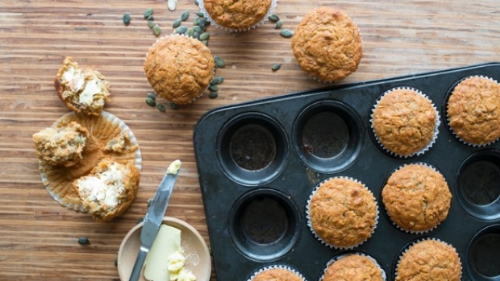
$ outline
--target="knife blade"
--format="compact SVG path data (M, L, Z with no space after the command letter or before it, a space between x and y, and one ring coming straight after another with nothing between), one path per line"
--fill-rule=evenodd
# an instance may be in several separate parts
M147 255L155 239L160 227L162 221L178 175L181 164L181 160L174 160L169 166L161 182L145 217L140 236L141 246L129 279L131 281L137 281L139 278Z

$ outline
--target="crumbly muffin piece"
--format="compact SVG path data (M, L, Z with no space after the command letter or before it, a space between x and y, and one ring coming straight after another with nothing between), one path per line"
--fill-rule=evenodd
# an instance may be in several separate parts
M291 271L283 268L273 268L271 269L267 269L261 272L251 279L251 281L303 281L303 278Z
M78 113L83 113L98 116L102 111L109 94L109 84L105 77L97 70L87 69L83 69L70 57L66 57L63 62L63 66L59 70L55 78L55 88L59 97L65 104L68 108Z
M464 141L470 144L477 145L483 145L494 141L500 138L500 84L486 78L480 77L471 77L463 80L455 87L449 99L447 106L447 113L450 127L457 136Z
M427 166L422 164L409 164L392 173L382 191L382 200L389 216L396 225L405 230L412 232L416 232L427 231L435 227L446 219L450 208L452 195L446 182L442 174Z
M71 122L66 126L55 128L52 127L46 128L33 135L33 140L35 144L38 158L45 164L54 166L61 165L65 167L69 167L74 165L82 159L82 153L86 145L89 134L88 130L76 122Z
M106 144L106 146L102 149L106 152L108 152L121 153L127 151L134 151L138 149L138 146L131 143L130 134L128 130L124 130L126 131L122 131L119 135L114 138L109 140Z
M429 239L417 243L411 246L400 258L396 274L396 281L430 280L437 281L460 281L462 268L459 256L453 247L443 242Z
M309 203L308 212L311 225L315 233L325 242L335 247L342 248L347 248L355 246L367 240L372 234L376 226L377 220L377 207L375 199L373 195L363 184L351 179L340 177L336 177L323 182L313 194Z
M158 95L176 104L181 105L190 103L200 96L205 91L213 77L214 71L214 59L209 49L198 40L190 37L178 35L164 37L153 44L148 53L144 66L144 70L150 84Z
M395 89L384 95L378 103L373 111L372 122L373 129L378 139L384 148L398 155L405 156L409 156L420 151L429 145L435 136L435 131L437 119L437 115L431 101L412 89Z
M82 201L83 206L92 216L95 221L103 222L108 221L124 213L135 199L138 189L140 175L136 167L132 163L122 164L110 160L104 159L93 169L89 175L80 178L74 181L73 185L76 189Z
M340 258L329 265L325 271L322 281L345 281L362 280L381 281L385 280L383 276L382 269L371 259L366 256L358 254L351 254Z
M357 70L359 64L362 56L362 43L358 28L351 19L343 12L337 9L328 7L321 7L307 13L295 31L291 41L292 50L301 68L312 76L320 81L327 82L334 82L343 79L350 74Z
M219 26L234 30L245 30L254 26L264 19L264 18L271 8L272 0L203 0L203 5L208 14Z

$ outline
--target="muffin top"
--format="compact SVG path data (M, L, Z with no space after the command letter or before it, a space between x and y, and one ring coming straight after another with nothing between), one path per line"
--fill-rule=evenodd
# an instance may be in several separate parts
M338 248L347 248L355 246L370 238L376 226L377 220L377 208L375 199L373 195L363 184L351 179L340 177L336 177L328 180L322 183L313 194L309 203L308 209L311 226L315 233L326 243Z
M150 84L158 95L173 103L181 105L190 103L200 96L207 88L213 77L214 71L214 59L209 49L198 40L190 37L177 35L163 37L154 44L153 44L148 53L144 66L144 70Z
M307 13L295 31L291 41L293 53L301 68L312 76L320 81L327 82L333 82L341 80L353 72L356 71L362 56L362 46L361 37L357 27L349 17L341 11L333 8L325 7L321 7Z
M293 272L292 271L281 268L271 268L273 269L268 269L264 270L251 279L251 281L303 281L303 278Z
M450 127L457 136L464 141L471 144L480 145L486 144L494 141L500 138L500 84L486 78L480 77L471 77L463 80L455 87L449 99L447 106L447 113Z
M350 254L339 259L330 264L326 269L322 281L352 280L362 280L381 281L385 280L383 276L381 268L371 259L366 256L357 254Z
M432 240L424 240L413 245L404 253L400 259L397 269L395 281L420 280L451 281L459 281L461 276L461 271L462 269L460 259L457 253L453 247L443 242Z
M434 137L437 119L437 114L430 100L420 94L414 90L410 89L396 89L389 92L383 96L374 109L372 117L372 126L377 137L383 147L398 155L405 156L409 156L420 151L429 145Z
M386 210L391 219L396 225L405 230L412 232L426 231L435 227L447 217L451 202L451 194L444 178L440 173L429 167L422 164L409 164L392 173L382 191L382 199Z
M204 0L203 3L205 9L215 23L223 27L235 30L245 30L259 23L266 15L271 7L272 0Z

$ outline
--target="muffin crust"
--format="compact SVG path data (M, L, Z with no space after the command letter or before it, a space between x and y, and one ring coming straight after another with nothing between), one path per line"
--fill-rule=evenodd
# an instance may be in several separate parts
M327 267L322 281L346 281L359 280L382 281L384 280L381 268L371 259L365 256L357 254L350 254L335 261Z
M271 7L272 0L204 0L203 3L205 9L212 19L220 26L234 30L245 30L255 25L265 18L265 16Z
M251 281L304 281L301 277L289 270L288 270L281 268L273 268L271 269L267 269L256 275Z

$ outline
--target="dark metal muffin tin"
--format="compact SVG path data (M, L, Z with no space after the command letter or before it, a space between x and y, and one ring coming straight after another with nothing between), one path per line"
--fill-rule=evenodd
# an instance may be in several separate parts
M319 182L334 176L352 177L364 183L375 195L379 208L379 222L371 238L351 251L366 253L376 259L387 274L387 280L393 280L396 263L399 255L406 245L420 238L430 237L439 239L456 247L462 262L462 280L500 280L500 142L483 147L474 147L463 144L451 133L446 121L446 101L450 92L458 81L468 76L483 75L500 81L500 63L491 63L473 66L369 82L365 82L292 94L219 108L209 112L200 119L194 132L194 146L210 239L212 253L218 280L245 280L261 267L272 265L284 265L299 271L309 281L318 280L329 260L345 251L331 249L320 243L311 233L306 223L306 202L312 190ZM381 93L396 87L413 87L425 93L440 111L441 123L437 140L430 150L419 156L408 158L398 158L385 153L376 142L370 127L371 110ZM403 164L424 162L438 169L445 177L453 196L449 216L436 229L421 235L406 233L396 228L385 213L381 198L381 189L392 172Z

